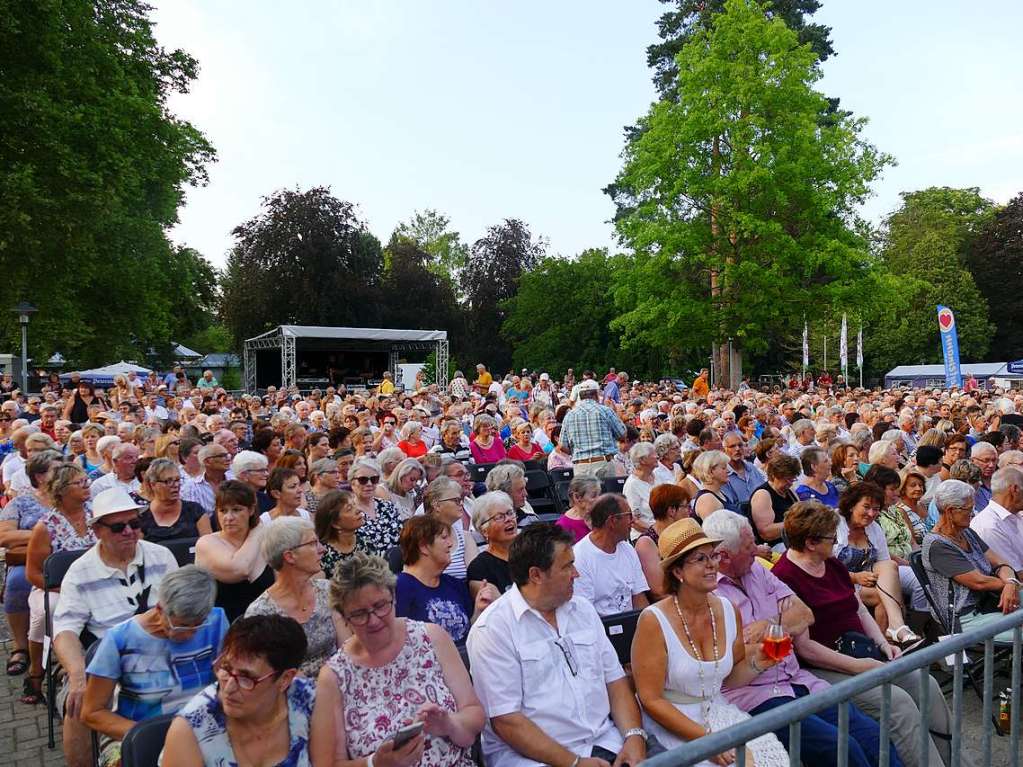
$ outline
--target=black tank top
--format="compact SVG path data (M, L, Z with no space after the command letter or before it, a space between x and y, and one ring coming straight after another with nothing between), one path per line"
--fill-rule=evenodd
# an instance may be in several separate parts
M798 501L798 497L790 491L787 495L779 495L769 483L770 482L766 482L754 491L754 495L761 490L765 490L769 493L774 514L774 523L779 523L783 522L785 514L790 507ZM766 540L761 537L754 524L754 532L757 543L765 543L772 546L782 541L780 536L772 540Z

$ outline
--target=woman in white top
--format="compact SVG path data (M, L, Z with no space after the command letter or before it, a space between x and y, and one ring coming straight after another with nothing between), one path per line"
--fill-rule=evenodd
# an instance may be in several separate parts
M680 473L674 462L681 460L681 443L675 435L670 433L658 435L653 444L658 460L653 472L653 485L676 483L680 478Z
M403 520L410 518L419 504L420 495L417 491L419 483L425 475L425 471L422 465L417 459L406 458L400 461L385 481L378 486L376 495L383 500L389 501L396 506Z
M626 480L622 491L633 513L633 529L637 535L648 529L655 521L649 505L649 495L654 486L654 470L658 463L658 458L653 444L648 442L638 442L630 449L629 456L633 466L633 471Z
M642 612L632 647L633 677L642 708L645 728L669 749L748 719L749 715L726 701L720 692L725 681L731 687L743 686L777 663L767 658L758 646L755 656L747 656L742 634L742 622L738 610L726 600L714 596L718 571L715 545L720 541L706 537L695 519L678 520L660 533L658 545L668 596ZM762 767L781 767L789 762L788 754L773 733L756 738L747 745L746 763ZM700 763L699 767L727 767L736 761L733 749Z
M275 502L275 506L260 516L262 524L267 524L275 519L292 516L312 521L312 517L306 509L302 507L304 496L301 479L298 473L289 468L275 468L270 474L267 480L266 491Z

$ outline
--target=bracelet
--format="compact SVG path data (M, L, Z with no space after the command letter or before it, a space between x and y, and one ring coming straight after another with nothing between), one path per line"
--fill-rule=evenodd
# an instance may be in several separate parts
M367 767L373 767L373 758L375 754L373 753L372 753L368 756L367 761Z
M579 755L575 755L575 757L570 767L578 767L581 758Z
M1015 584L1017 588L1023 587L1023 583L1015 577L1011 577L1004 582L1007 583Z

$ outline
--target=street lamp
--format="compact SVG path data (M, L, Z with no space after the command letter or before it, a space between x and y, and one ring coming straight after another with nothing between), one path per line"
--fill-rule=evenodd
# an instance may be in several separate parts
M11 310L18 315L22 333L22 353L21 357L22 379L22 391L26 396L28 393L28 372L27 361L28 357L27 336L27 330L31 314L35 313L38 310L32 304L22 301Z

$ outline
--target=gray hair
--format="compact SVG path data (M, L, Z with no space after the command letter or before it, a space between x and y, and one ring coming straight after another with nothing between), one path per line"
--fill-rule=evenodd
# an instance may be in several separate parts
M482 534L486 535L485 530L481 527L485 522L496 514L508 509L514 509L513 501L507 493L499 490L488 492L475 499L472 514L472 526Z
M721 508L709 514L703 522L702 527L704 532L708 537L720 539L722 547L731 552L737 552L741 544L742 529L748 529L752 532L752 528L749 521L743 516L725 508Z
M336 460L331 458L321 458L312 463L308 471L310 478L316 477L320 475L329 473L338 469L338 464Z
M241 474L250 471L268 468L268 460L266 456L260 453L249 450L243 450L236 454L231 463L231 471L237 477Z
M808 429L815 431L815 425L810 419L803 418L793 422L791 429L793 435L797 436Z
M693 461L693 472L701 482L706 482L713 470L719 466L727 464L729 460L727 456L724 452L716 450L710 450L702 453Z
M1015 406L1012 400L1005 398L1000 398L995 404L1002 415L1010 415L1015 414Z
M410 420L404 424L399 432L401 439L406 440L413 434L418 434L422 431L422 426L418 421Z
M423 466L417 459L411 458L406 458L399 462L386 480L386 484L392 492L398 495L403 495L404 491L400 488L400 484L404 477L413 471L419 471L422 476L425 477L425 470Z
M216 582L209 572L189 563L165 575L160 582L158 593L158 600L164 614L169 617L183 619L191 622L205 620L214 606L216 595Z
M594 490L599 494L601 487L601 482L597 477L590 475L581 475L573 477L569 484L568 491L569 497L577 497L585 495L588 492Z
M268 525L261 544L261 550L264 558L274 571L279 571L284 566L284 554L300 545L306 532L315 533L313 523L303 518L289 516L276 518Z
M1014 466L1007 466L996 471L991 479L991 491L993 495L997 495L1006 492L1012 487L1023 488L1023 472Z
M54 463L58 463L62 461L62 456L58 451L49 449L40 452L27 459L25 463L25 472L33 488L38 488L38 477L46 474Z
M509 492L512 481L516 479L524 478L525 473L523 468L515 464L509 463L496 465L489 473L486 478L485 483L487 490L492 491L500 490L507 493Z
M977 441L972 447L970 451L970 458L976 457L984 453L997 453L997 449L991 442Z
M215 453L220 454L220 449L226 449L221 444L210 442L212 443L205 444L200 448L197 454L198 460L202 463Z
M138 447L129 442L123 442L123 441L113 449L112 456L112 460L117 460L122 456L130 452L137 454L139 453Z
M874 464L879 463L885 456L887 454L891 444L889 441L879 440L871 445L868 454L868 464Z
M111 450L123 441L117 435L106 435L98 438L96 445L96 451L101 455L108 450Z
M975 492L972 486L960 480L950 479L940 483L934 494L934 502L940 514L951 507L963 507L974 501Z
M330 583L330 600L332 608L342 615L347 600L355 593L364 587L375 587L388 592L393 596L397 577L392 573L386 560L381 557L357 550L353 555L341 561L336 567Z
M653 444L654 450L659 460L663 458L672 448L680 448L680 443L677 437L673 434L669 433L658 435Z
M34 432L26 437L24 443L25 449L42 447L45 449L55 449L55 443L50 436L42 432Z
M999 456L999 460L998 462L999 468L1004 468L1010 466L1015 466L1023 464L1023 451L1017 450L1007 450Z
M462 485L457 481L446 476L439 476L427 485L423 498L424 509L431 512L439 501L446 497L456 497L461 498L462 494Z
M643 458L656 453L654 444L647 442L636 442L629 451L629 456L630 460L634 465L639 463Z
M361 469L367 469L381 476L381 468L379 463L374 459L365 456L354 460L349 470L347 479L350 483L353 480L357 471Z
M497 422L492 416L486 413L484 413L476 416L473 422L473 431L478 432L481 425L488 425L495 429L498 427Z
M177 477L181 475L177 463L167 458L156 458L150 463L145 472L145 482L152 483L159 479L161 474L168 472L172 472Z
M969 459L960 459L953 463L949 469L950 479L956 479L972 483L981 481L981 469Z

